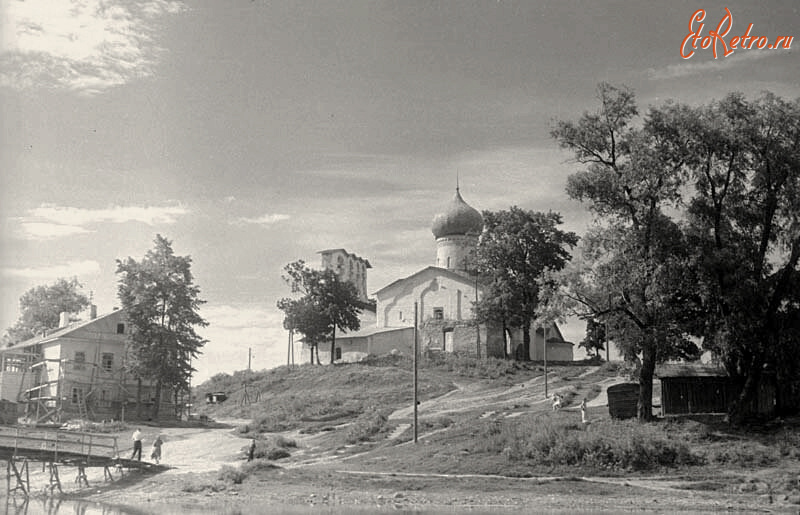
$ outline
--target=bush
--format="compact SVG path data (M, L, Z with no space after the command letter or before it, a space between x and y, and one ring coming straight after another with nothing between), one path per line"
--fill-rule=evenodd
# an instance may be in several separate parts
M257 459L257 460L252 461L242 464L241 468L242 472L248 475L248 476L256 472L268 470L273 470L281 468L274 464L269 461Z
M276 460L286 458L292 456L287 448L296 448L296 442L281 435L270 435L267 439L256 439L256 446L253 457L256 459L261 459ZM250 443L242 448L244 456L249 456Z
M476 441L484 442L481 450L486 452L501 453L511 461L527 460L537 465L554 466L583 466L601 470L628 470L645 471L663 467L672 467L697 463L698 458L690 454L688 447L683 442L670 442L661 428L632 421L602 421L585 427L574 419L574 414L558 414L551 416L542 416L528 421L516 419L486 424Z
M387 420L387 415L378 410L373 408L358 417L348 428L345 439L346 443L353 444L363 441L368 441L374 436L386 430Z
M227 483L240 484L248 477L247 473L237 468L226 465L224 465L220 470L218 478L219 480Z

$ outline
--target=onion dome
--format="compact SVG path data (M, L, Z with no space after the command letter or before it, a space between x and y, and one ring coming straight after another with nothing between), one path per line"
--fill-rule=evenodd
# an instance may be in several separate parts
M439 214L434 217L431 230L437 239L446 236L455 235L480 234L483 229L483 220L480 212L466 203L461 196L458 188L456 188L456 194L444 212Z

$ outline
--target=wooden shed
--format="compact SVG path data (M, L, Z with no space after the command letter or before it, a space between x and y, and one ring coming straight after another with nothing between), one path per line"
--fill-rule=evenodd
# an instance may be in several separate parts
M662 389L661 396L664 415L727 413L736 396L737 391L732 381L724 369L713 365L695 364L665 364L656 369L656 376L660 379ZM765 415L773 415L776 408L776 382L774 373L763 371L758 388L758 395L754 402L753 411Z
M661 382L661 402L663 415L704 414L723 413L727 411L734 394L727 372L723 369L712 365L696 364L666 364L658 367L655 374Z

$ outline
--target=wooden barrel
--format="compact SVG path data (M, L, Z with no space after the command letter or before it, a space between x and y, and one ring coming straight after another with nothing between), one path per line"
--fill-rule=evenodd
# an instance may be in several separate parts
M637 415L637 407L639 392L639 387L638 383L624 383L611 386L607 389L609 413L612 418L618 419L635 418Z

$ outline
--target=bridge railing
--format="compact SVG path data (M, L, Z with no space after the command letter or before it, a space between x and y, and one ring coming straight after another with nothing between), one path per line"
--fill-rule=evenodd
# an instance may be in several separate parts
M7 449L13 449L13 456L22 456L32 455L50 458L55 462L71 458L85 459L87 463L93 458L113 458L118 456L117 436L93 433L53 430L42 430L35 428L0 428L0 447Z

